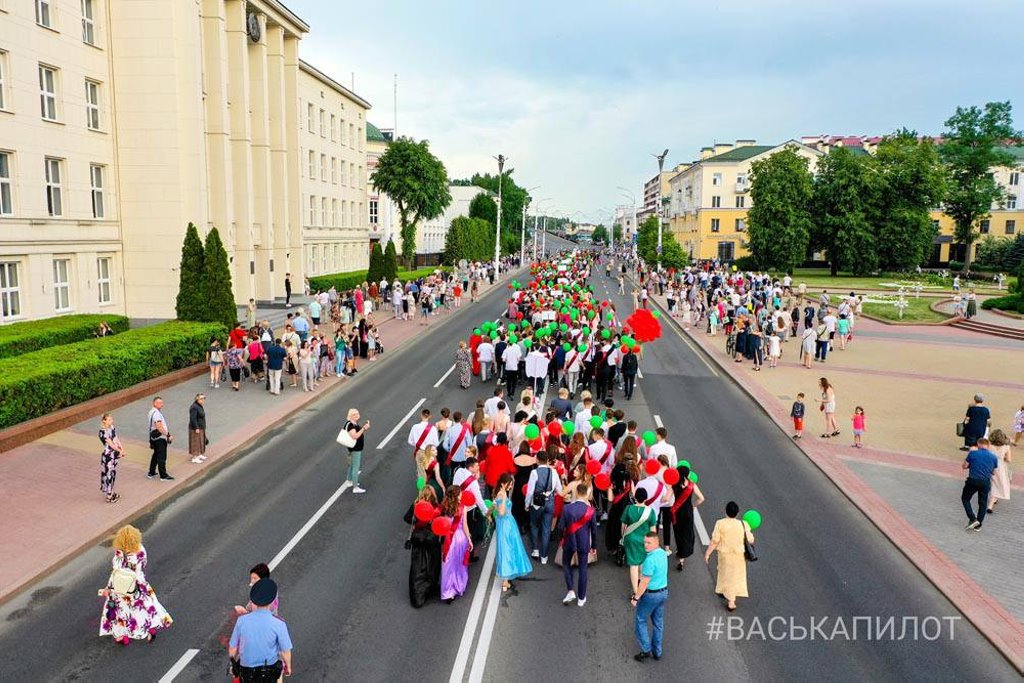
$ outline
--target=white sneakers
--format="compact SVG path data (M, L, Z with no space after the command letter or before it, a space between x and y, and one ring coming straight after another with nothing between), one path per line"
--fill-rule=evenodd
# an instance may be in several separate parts
M587 598L577 599L577 604L579 607L583 607L586 603Z
M569 590L566 595L563 599L563 604L567 605L571 604L572 601L576 599L576 595L573 590Z
M191 459L192 464L201 464L206 460L205 456L196 456Z
M539 558L540 556L539 550L535 549L531 552L531 557L534 558Z
M355 494L361 494L366 492L367 491L359 486L355 486L351 491Z
M542 565L546 565L548 562L548 558L549 557L545 556L541 558L541 563Z

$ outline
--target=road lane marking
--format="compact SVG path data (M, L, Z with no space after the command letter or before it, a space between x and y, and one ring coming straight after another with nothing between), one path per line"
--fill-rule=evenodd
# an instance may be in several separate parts
M321 507L300 529L288 542L282 549L267 565L272 572L277 567L319 520L341 496L346 490L352 487L350 480L343 483Z
M470 610L450 677L448 683L462 683L476 630L488 585L494 577L493 567L496 554L497 539L492 539L487 554L473 598Z
M658 428L663 428L664 426L661 418L660 415L655 414L653 417L655 423Z
M710 545L710 538L703 521L698 509L694 506L695 526L702 544L705 548Z
M438 388L450 374L455 370L456 364L453 363L452 365L445 373L433 386L434 388Z
M638 368L637 372L637 376L639 379L643 379L643 375L641 370Z
M469 683L478 683L482 681L490 644L492 639L501 595L501 582L496 577L492 583L480 635L473 658L473 663L469 677Z
M185 668L200 651L199 649L188 649L178 660L164 676L159 679L159 683L171 683Z
M426 398L421 398L405 416L401 420L385 437L377 447L378 451L384 448L390 440L425 402Z

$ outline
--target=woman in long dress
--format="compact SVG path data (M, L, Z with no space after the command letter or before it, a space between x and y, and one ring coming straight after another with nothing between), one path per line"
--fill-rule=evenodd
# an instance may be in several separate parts
M114 491L118 464L124 453L124 448L116 432L113 417L109 412L102 415L99 433L99 438L104 447L101 456L101 491L106 497L107 503L115 503L120 499L120 495Z
M436 509L437 498L431 485L426 485L421 490L405 517L406 522L412 525L409 539L411 558L409 577L409 595L412 606L418 608L423 606L429 598L438 596L441 578L441 541L431 530L431 519L419 520L414 513L416 504L424 501Z
M496 551L496 574L502 581L502 591L508 591L512 586L512 581L532 572L533 567L521 537L518 526L512 514L510 495L514 481L512 475L506 472L500 476L493 501L492 513L496 519L495 537L497 542Z
M468 583L468 560L473 547L468 526L468 522L461 503L462 488L453 485L448 487L441 508L441 516L448 519L450 523L450 530L442 540L441 591L441 599L449 604L464 594Z
M620 439L621 445L616 456L616 462L611 471L611 489L609 493L611 498L605 534L606 549L611 553L615 552L621 543L622 537L622 516L627 507L632 503L631 495L636 483L639 479L639 471L637 466L636 443L634 439Z
M460 385L462 389L469 389L471 382L471 372L473 360L465 342L460 340L455 355L455 365L458 373Z
M673 485L674 501L669 511L676 542L677 570L682 571L685 559L691 556L694 548L696 535L693 509L704 502L704 497L698 486L693 482L689 480L690 468L684 465L679 467L680 481Z
M159 630L168 628L172 623L172 619L158 600L146 577L147 558L146 551L142 545L140 530L127 524L117 532L113 541L114 555L112 562L112 572L105 588L99 592L105 599L100 622L100 636L112 636L116 642L126 646L133 640L154 640ZM116 576L122 576L128 573L134 575L134 585L126 587L121 580L114 581ZM115 588L128 588L128 592L118 592Z
M657 511L645 504L647 500L647 492L642 488L635 488L633 495L635 503L628 506L622 514L621 519L621 529L622 545L624 546L626 563L629 568L630 581L633 594L637 592L640 572L640 568L646 557L646 550L644 546L644 538L649 532L657 530Z
M1010 464L1012 460L1010 441L1003 430L997 429L992 431L989 437L991 445L991 451L998 457L998 466L993 472L991 479L991 487L988 505L988 513L993 512L996 504L999 500L1010 500Z
M718 554L717 577L715 592L723 596L727 601L727 608L731 611L736 610L736 599L740 597L749 597L748 592L746 572L746 560L744 556L744 537L749 543L754 543L754 537L746 522L737 518L739 506L731 500L726 507L726 518L717 520L711 536L711 542L705 553L705 562L709 561L711 554L717 550Z
M537 466L537 459L531 452L529 444L525 441L520 444L520 449L513 461L516 468L514 479L514 485L511 495L513 515L521 532L527 533L529 529L529 512L526 505L525 492L531 472Z

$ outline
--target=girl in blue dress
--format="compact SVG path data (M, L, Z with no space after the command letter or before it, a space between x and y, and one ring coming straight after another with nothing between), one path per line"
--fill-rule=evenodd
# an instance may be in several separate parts
M495 536L497 541L496 574L502 581L502 592L508 591L511 586L511 581L532 573L532 564L524 545L515 519L512 514L510 496L514 480L511 474L505 472L499 479L492 510L496 520Z

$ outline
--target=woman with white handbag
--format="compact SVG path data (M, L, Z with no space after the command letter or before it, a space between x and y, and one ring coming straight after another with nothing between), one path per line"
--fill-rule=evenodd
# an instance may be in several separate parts
M361 428L358 423L360 416L358 409L353 408L348 411L346 423L338 435L337 442L349 450L349 462L347 483L351 483L353 493L361 494L366 492L359 484L359 477L365 432L371 428L368 419Z
M100 636L113 636L115 642L126 646L133 640L147 640L152 642L160 630L168 628L173 620L158 600L145 575L147 560L146 549L142 546L140 530L127 524L119 530L113 539L114 556L112 562L112 570L105 588L98 592L105 600L100 622Z

